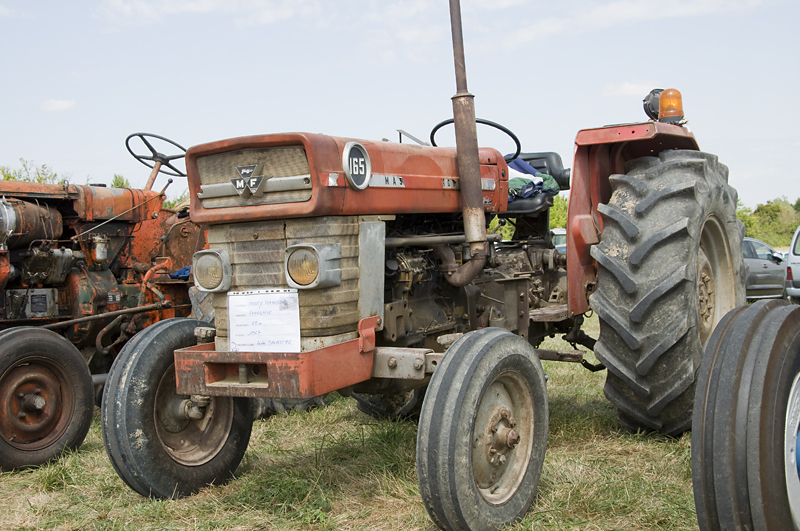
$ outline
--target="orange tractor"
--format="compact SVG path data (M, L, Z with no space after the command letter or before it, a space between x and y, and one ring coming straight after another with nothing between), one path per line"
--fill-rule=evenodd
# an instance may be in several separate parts
M151 189L158 171L184 176L172 163L185 155L182 147L155 135L132 134L126 143L131 151L131 140L138 137L146 147L146 155L133 155L153 169L144 190L63 184L44 184L8 181L0 183L0 431L0 467L4 470L40 464L79 444L84 440L110 366L119 349L137 332L162 319L188 316L192 308L189 293L190 280L171 278L169 274L191 264L192 255L206 244L204 234L186 215L162 208L166 186L159 192ZM152 147L165 140L181 152L168 158Z
M721 316L744 302L743 226L735 217L737 192L727 184L727 168L702 151L686 127L678 91L653 92L646 102L651 121L579 131L571 181L557 154L519 153L507 157L493 148L478 149L472 96L467 89L457 0L451 3L458 93L453 99L457 149L432 146L352 139L302 133L249 136L194 146L186 154L192 221L208 227L208 248L193 255L194 285L211 296L215 325L191 319L172 319L153 324L124 346L111 370L101 413L107 453L124 482L144 496L171 498L229 480L244 455L251 434L251 398L311 398L333 391L356 399L361 410L378 417L418 417L417 470L423 501L433 521L443 529L496 529L523 516L534 499L548 439L548 392L540 359L580 363L591 369L607 369L606 393L624 426L676 435L691 427L695 381L705 345ZM510 174L519 159L553 177L560 189L570 189L566 254L556 251L549 228L550 193L533 178L530 195L508 193L516 186ZM486 231L489 217L514 224L510 242ZM537 349L543 339L560 333L575 349L563 351ZM582 332L583 315L592 309L601 320L597 341ZM578 346L592 348L601 365L588 364Z

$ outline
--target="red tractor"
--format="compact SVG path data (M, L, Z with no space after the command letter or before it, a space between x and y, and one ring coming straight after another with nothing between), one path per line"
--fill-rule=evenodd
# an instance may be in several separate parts
M215 326L188 318L157 322L125 345L113 365L101 411L106 452L125 483L142 495L167 498L187 495L230 478L244 455L251 431L251 397L311 398L333 391L356 398L361 410L380 417L418 416L417 469L423 501L434 523L445 529L495 529L524 515L535 497L548 437L547 390L540 359L587 363L577 345L591 348L608 371L605 389L624 426L675 435L690 429L696 376L704 347L721 316L744 302L743 226L735 217L737 192L727 184L727 168L702 151L684 124L679 92L670 90L648 98L652 121L580 131L577 135L572 183L557 154L515 154L507 159L494 148L478 149L472 96L467 92L460 23L453 17L458 92L453 99L457 149L294 133L242 137L195 146L186 154L192 221L208 227L209 248L193 255L195 286L212 296ZM509 201L509 163L518 156L554 177L562 189L570 188L566 255L555 250L549 228L550 195L544 192ZM542 339L559 333L577 348L571 351L537 350ZM488 216L514 224L512 241L486 232ZM597 342L581 331L584 314L592 309L601 319Z
M183 175L171 162L184 156L182 147L179 154L168 158L151 147L163 138L139 133L127 139L140 138L148 149L146 155L133 155L154 169L143 190L64 184L43 184L7 181L0 183L0 370L0 470L40 464L81 444L88 430L95 405L114 357L125 342L140 330L162 319L188 316L192 308L189 293L190 280L170 278L168 274L191 264L192 255L206 243L201 230L186 215L162 208L164 192L151 189L159 169L171 175Z

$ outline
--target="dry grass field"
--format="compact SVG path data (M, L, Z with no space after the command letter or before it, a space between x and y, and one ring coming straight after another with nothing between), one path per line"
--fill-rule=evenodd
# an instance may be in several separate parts
M327 530L434 530L420 501L414 465L416 426L413 422L378 422L358 411L353 400L337 397L325 409L268 418L255 423L251 443L235 480L224 486L207 488L196 496L171 502L145 499L126 487L113 470L104 452L97 413L85 443L78 451L37 469L1 474L0 479L0 529L5 530L173 530L270 530L274 529ZM606 372L592 373L574 364L545 362L550 400L550 439L538 496L528 516L514 529L581 530L697 530L691 484L689 434L677 439L623 432L615 425L615 413L601 393ZM564 347L550 339L545 348Z

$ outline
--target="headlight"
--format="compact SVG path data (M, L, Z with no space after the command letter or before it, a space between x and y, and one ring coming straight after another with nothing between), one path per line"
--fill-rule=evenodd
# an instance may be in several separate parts
M223 292L228 290L230 286L232 278L232 269L229 257L227 251L216 249L210 249L195 253L193 257L193 273L195 284L201 291L212 292Z
M319 262L316 254L307 248L298 248L288 255L287 266L287 271L292 280L298 284L305 286L311 284L319 276Z
M287 247L284 256L284 264L286 281L290 288L307 289L337 286L341 284L341 271L339 264L341 253L341 244L316 244L300 244Z

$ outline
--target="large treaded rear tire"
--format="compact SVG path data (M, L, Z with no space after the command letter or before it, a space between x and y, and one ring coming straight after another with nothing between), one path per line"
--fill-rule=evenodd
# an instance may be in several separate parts
M731 529L749 529L763 531L800 530L800 470L797 463L798 429L800 422L800 308L775 300L765 301L734 310L720 322L708 345L698 379L694 410L694 429L692 435L692 478L699 526L702 531L719 531Z
M603 223L601 243L592 248L591 253L598 263L597 289L590 299L591 306L600 318L600 333L594 354L609 369L604 394L617 407L620 423L632 430L654 430L674 437L691 428L695 376L699 368L703 349L715 326L728 311L744 303L744 268L741 247L745 227L736 219L737 192L727 184L728 169L713 155L695 151L676 150L634 160L625 165L626 175L611 175L612 196L609 203L598 207Z

